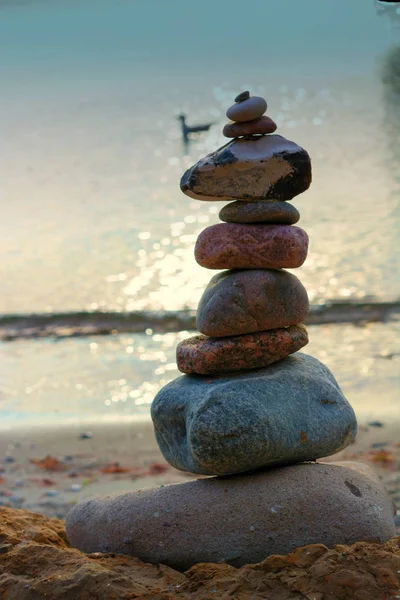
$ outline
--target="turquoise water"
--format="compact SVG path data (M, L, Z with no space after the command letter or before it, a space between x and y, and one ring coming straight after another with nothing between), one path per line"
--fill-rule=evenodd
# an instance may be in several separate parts
M399 297L400 14L378 10L374 0L254 0L246 5L236 0L192 4L179 0L70 0L0 2L0 183L2 259L0 263L0 310L1 314L87 310L145 310L195 308L211 273L195 264L192 247L200 230L218 220L219 203L194 202L180 193L179 180L186 167L223 143L224 112L238 92L245 89L268 98L269 113L279 124L278 132L306 147L313 159L313 185L307 193L293 200L311 240L308 261L297 273L306 286L312 303L341 299L393 300ZM0 408L4 423L61 419L115 419L147 414L152 395L175 373L173 349L180 335L170 333L160 339L151 335L63 341L33 341L2 345ZM308 351L331 366L358 409L365 414L395 412L396 360L378 357L394 353L398 332L395 325L381 324L372 329L311 327ZM190 123L212 121L211 130L184 150L176 116L184 111Z

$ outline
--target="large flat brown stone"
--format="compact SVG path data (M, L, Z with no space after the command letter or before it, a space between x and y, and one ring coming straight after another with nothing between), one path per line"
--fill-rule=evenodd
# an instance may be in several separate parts
M205 479L154 489L84 500L72 509L67 518L66 526L69 542L84 552L111 552L136 556L148 563L160 563L183 570L201 562L225 562L238 567L247 563L261 562L271 555L285 554L307 544L322 544L328 548L338 544L350 544L356 541L384 542L395 535L392 503L378 478L369 467L359 463L345 462L341 463L315 463L303 464L238 476ZM307 563L307 555L299 553L298 560ZM332 573L327 563L325 575Z

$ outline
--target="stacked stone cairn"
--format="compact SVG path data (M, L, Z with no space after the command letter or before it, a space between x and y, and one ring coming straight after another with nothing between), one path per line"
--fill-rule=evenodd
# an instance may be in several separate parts
M314 357L297 352L308 343L307 330L301 323L309 311L307 292L299 280L284 268L299 268L307 257L308 237L304 230L294 225L301 215L288 201L306 190L311 182L311 162L306 150L274 133L277 125L265 114L267 102L244 91L226 113L232 121L222 130L232 141L204 158L185 173L180 184L185 195L205 201L228 200L219 215L223 223L210 226L199 235L195 249L196 262L209 269L227 269L212 278L199 303L196 326L201 333L178 344L177 363L184 375L167 384L153 400L152 415L157 441L166 460L177 469L211 477L153 489L85 500L71 510L67 520L67 533L71 543L86 552L115 552L137 556L145 561L163 563L183 570L199 562L226 562L235 566L261 561L272 554L283 554L305 544L320 543L330 546L364 540L384 541L395 535L392 504L377 476L365 465L353 462L314 462L340 451L354 440L357 428L355 415L330 370Z

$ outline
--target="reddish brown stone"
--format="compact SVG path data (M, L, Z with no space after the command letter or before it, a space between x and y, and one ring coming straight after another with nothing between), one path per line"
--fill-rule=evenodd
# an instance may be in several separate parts
M217 374L265 367L299 350L309 342L306 328L302 325L295 325L290 327L251 334L221 338L212 338L200 335L189 338L179 343L177 347L177 362L178 368L181 372L191 374Z
M223 136L230 138L236 138L242 136L261 134L267 134L275 132L277 128L276 124L269 116L263 116L249 121L226 124L223 129Z
M281 328L301 323L309 311L309 305L307 293L301 282L292 274L286 271L279 270L255 269L253 270L238 270L224 271L215 275L210 281L200 300L197 312L196 323L199 332L212 337L224 337L257 332Z
M296 226L273 224L251 224L221 223L209 227L202 231L197 240L195 248L195 259L201 266L211 269L236 269L240 268L249 269L260 268L269 269L292 268L300 267L306 259L308 248L308 236L304 230Z

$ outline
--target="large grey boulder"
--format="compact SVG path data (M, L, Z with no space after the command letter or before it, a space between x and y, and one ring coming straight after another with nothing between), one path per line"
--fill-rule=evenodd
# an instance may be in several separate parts
M284 201L289 200L308 189L311 183L311 161L309 155L303 148L279 135L269 135L250 138L239 138L232 141L201 159L184 174L181 180L181 189L186 195L201 200L244 200L253 201L271 199Z
M299 352L265 368L247 372L215 377L184 375L167 384L156 396L152 404L151 411L157 441L166 460L177 469L208 475L225 475L244 472L267 466L289 464L331 455L346 447L355 437L357 427L354 411L343 395L334 377L327 367L313 357Z
M199 562L227 562L237 567L262 561L271 554L285 554L300 546L321 543L329 547L339 544L351 544L357 541L383 542L395 536L393 517L393 505L377 477L369 467L358 463L316 463L303 464L238 476L205 479L148 490L84 500L72 509L67 518L66 529L70 544L85 552L112 552L135 556L146 562L166 564L174 568L184 570Z

